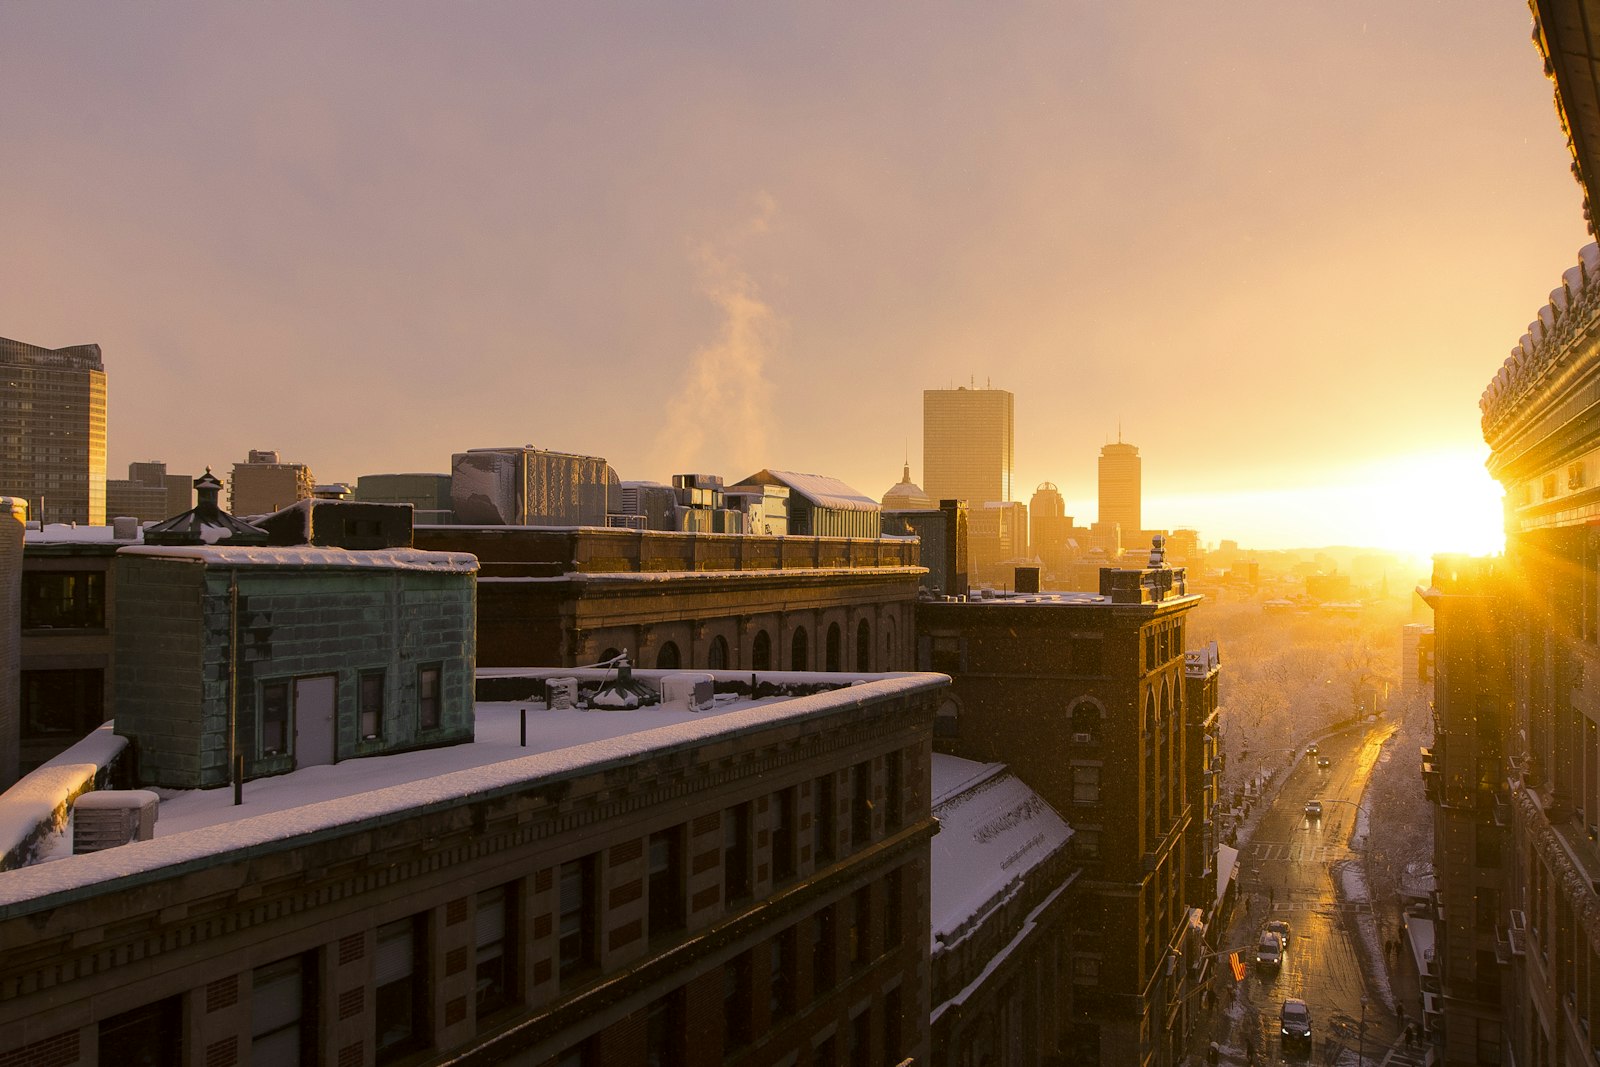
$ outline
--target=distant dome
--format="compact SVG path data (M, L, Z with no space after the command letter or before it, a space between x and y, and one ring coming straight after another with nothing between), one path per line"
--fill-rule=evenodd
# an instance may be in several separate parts
M1059 493L1058 487L1053 483L1047 481L1042 483L1036 488L1036 492L1050 492Z
M882 499L881 506L884 510L928 510L937 508L938 504L910 479L909 462L905 466L902 480L887 490Z

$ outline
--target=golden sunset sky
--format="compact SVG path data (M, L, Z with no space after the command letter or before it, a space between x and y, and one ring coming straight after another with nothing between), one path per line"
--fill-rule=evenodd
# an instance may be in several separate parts
M1478 426L1478 396L1585 241L1580 200L1524 6L1514 2L858 4L55 4L0 5L0 334L39 345L102 344L110 382L110 475L135 460L164 459L174 471L225 470L252 448L275 448L329 482L377 472L447 471L453 450L515 443L606 456L625 480L704 470L736 479L766 466L835 475L875 498L898 479L906 456L921 481L921 390L977 381L1016 392L1017 497L1055 481L1082 522L1093 521L1095 454L1118 431L1144 455L1146 522L1263 547L1347 543L1422 549L1490 548L1497 511Z

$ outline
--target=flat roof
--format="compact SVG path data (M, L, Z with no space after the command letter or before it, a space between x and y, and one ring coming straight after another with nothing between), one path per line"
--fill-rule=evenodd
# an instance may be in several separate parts
M700 712L651 706L625 711L549 710L539 701L477 702L474 741L435 749L357 758L245 782L242 806L234 807L232 788L197 790L154 789L161 798L153 839L83 855L71 855L70 832L56 834L35 863L0 876L0 916L39 909L41 898L64 894L74 897L105 891L106 883L141 884L209 865L225 854L246 851L257 854L355 831L362 824L379 825L472 801L525 790L530 783L632 763L641 758L780 723L833 713L872 698L885 698L944 685L945 676L925 673L873 674L760 672L761 681L776 685L836 685L823 692L755 698L719 693L712 707ZM481 677L542 679L565 676L596 682L613 674L606 670L540 669L479 671ZM750 680L750 671L635 671L635 678L652 679L668 674L693 674L729 682ZM527 708L527 747L519 745L522 708ZM7 797L0 794L0 819L6 818Z

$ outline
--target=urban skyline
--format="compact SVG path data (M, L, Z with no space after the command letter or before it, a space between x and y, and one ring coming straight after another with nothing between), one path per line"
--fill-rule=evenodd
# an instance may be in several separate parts
M1351 499L1395 465L1457 476L1451 495L1488 492L1468 382L1493 373L1528 313L1510 294L1545 293L1584 237L1546 82L1524 54L1527 13L1499 2L1431 12L1374 5L1315 12L1252 2L1223 11L942 13L907 34L898 14L854 12L844 32L816 12L792 25L768 12L702 9L668 21L510 10L462 19L422 7L370 34L366 18L313 6L256 11L100 8L87 20L41 5L7 5L3 27L20 52L0 77L0 112L19 163L0 180L22 257L0 266L0 304L11 334L51 347L96 340L119 367L109 468L153 457L194 472L268 444L334 479L376 470L432 470L464 440L517 441L608 457L625 472L732 469L754 454L780 469L821 469L871 493L892 482L917 425L916 388L988 379L1019 394L1016 486L1055 482L1073 503L1093 495L1092 468L1072 466L1123 425L1148 458L1147 521L1224 530L1260 544L1378 543L1389 530ZM530 396L655 397L660 420L595 420L591 404L529 406ZM1180 409L1250 414L1206 423L1144 413L1129 385L1162 381ZM377 448L370 430L325 432L381 407L426 414ZM173 426L245 391L205 444ZM69 67L71 85L34 92ZM1128 112L1147 136L1126 137Z

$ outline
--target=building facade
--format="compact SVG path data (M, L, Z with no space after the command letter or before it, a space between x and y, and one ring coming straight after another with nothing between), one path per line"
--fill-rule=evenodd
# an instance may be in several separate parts
M383 503L408 503L414 508L414 523L434 525L451 523L454 517L451 501L451 474L411 473L407 474L379 474L363 475L358 478L355 491L355 500L362 502Z
M52 350L0 337L0 492L29 501L31 516L41 522L101 525L105 522L107 381L99 345L87 344Z
M278 452L271 450L250 450L246 462L234 464L230 480L230 511L237 516L266 515L314 495L315 481L309 468L303 464L282 462Z
M132 517L142 521L160 521L188 510L194 505L193 476L181 474L168 474L165 463L158 460L130 463L128 479L107 479L106 512L108 518Z
M760 670L896 670L910 668L913 609L922 575L916 541L891 538L861 539L670 533L621 529L543 529L457 526L417 529L418 548L470 553L478 558L478 661L481 666L584 666L606 661L624 651L640 667Z
M965 388L924 390L923 488L931 499L962 498L975 509L990 501L1013 500L1014 438L1014 396L1008 390Z
M1181 1059L1195 1004L1189 968L1178 964L1190 931L1189 837L1194 827L1187 771L1185 628L1187 613L1199 603L1180 568L1153 567L1141 570L1103 570L1100 594L994 595L962 603L924 602L917 610L917 666L951 675L952 685L935 725L937 751L983 762L1003 762L1071 824L1074 859L1082 868L1070 946L1073 1014L1062 1044L1069 1063L1176 1065Z
M7 873L0 891L0 1007L7 1063L148 1063L500 1064L710 1067L728 1062L892 1065L929 1062L930 723L943 678L898 676L657 727L647 711L625 716L548 709L536 697L548 680L531 677L519 703L535 705L528 752L349 796L220 824L210 832L154 838ZM618 732L607 740L573 744L570 724L584 720Z
M20 769L18 745L20 726L21 617L23 560L27 503L22 499L0 496L0 790L7 788L19 777Z

